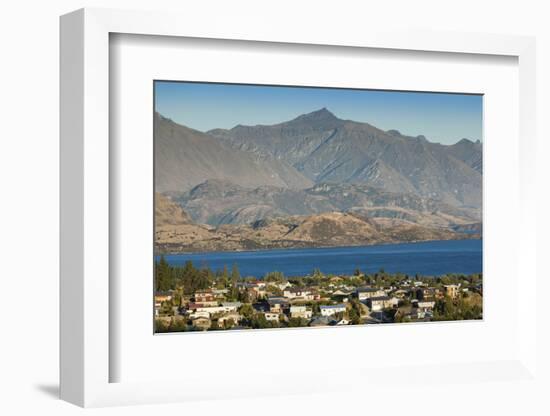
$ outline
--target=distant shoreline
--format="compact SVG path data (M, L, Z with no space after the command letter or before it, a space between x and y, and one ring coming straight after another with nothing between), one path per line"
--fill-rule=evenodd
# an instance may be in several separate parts
M371 244L343 245L320 246L296 247L284 247L264 248L240 250L224 250L202 251L155 251L154 256L156 258L162 255L181 255L186 254L190 255L207 254L240 253L251 253L263 251L267 252L276 251L302 250L315 249L321 250L325 249L346 248L371 247L378 246L399 245L408 244L415 244L452 241L473 240L483 240L482 236L478 234L473 234L463 233L464 238L460 238L441 240L419 240L395 242L379 242Z

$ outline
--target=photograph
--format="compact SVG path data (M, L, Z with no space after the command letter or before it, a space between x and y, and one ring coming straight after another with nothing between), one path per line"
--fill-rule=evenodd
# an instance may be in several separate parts
M161 333L409 323L483 320L483 242L482 238L483 166L483 95L427 91L404 91L284 85L265 85L155 80L153 113L154 171L154 332Z

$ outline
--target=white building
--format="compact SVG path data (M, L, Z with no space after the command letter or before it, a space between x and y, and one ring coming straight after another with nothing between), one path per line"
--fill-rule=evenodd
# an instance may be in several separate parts
M365 287L363 288L358 288L356 292L357 294L358 299L361 301L367 300L373 297L380 297L385 296L388 294L383 289L377 288Z
M313 292L309 289L305 288L298 288L292 287L284 290L283 295L285 297L289 299L295 299L314 300L315 297Z
M230 313L228 314L223 316L219 318L218 319L218 325L222 327L224 326L226 321L229 322L233 321L233 325L237 325L240 321L243 318L237 313Z
M320 306L321 315L324 316L332 316L338 313L342 313L346 311L346 305L342 304L337 304L339 305L326 305Z
M197 311L189 315L190 319L203 318L210 318L210 313L205 311Z
M305 306L294 305L290 307L290 314L291 318L300 318L311 319L312 315L312 310L308 308Z
M265 311L264 315L267 321L273 321L278 322L279 320L279 315L278 313L266 312Z
M222 304L221 306L217 306L197 307L196 310L198 312L207 312L211 314L222 313L236 312L241 303L237 302L228 302L226 305Z
M378 297L373 297L369 298L367 302L369 307L370 307L371 311L375 312L383 310L383 309L392 308L398 305L399 300L395 297L383 296Z

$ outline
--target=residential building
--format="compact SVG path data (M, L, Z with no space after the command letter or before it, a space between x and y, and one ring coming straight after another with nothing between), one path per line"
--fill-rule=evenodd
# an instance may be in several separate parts
M240 302L223 302L221 303L222 307L227 308L228 311L235 311L242 306L242 303Z
M385 296L388 294L383 289L377 288L368 287L364 287L362 288L358 288L356 291L357 296L360 301L364 301L373 297L378 297Z
M311 319L312 315L312 310L305 306L299 305L294 305L290 306L290 314L291 318L300 318Z
M322 326L326 326L330 324L331 320L328 316L321 316L313 319L309 324L309 326L313 327Z
M346 291L339 289L332 293L332 299L333 299L340 302L348 302L349 298L350 297L352 292Z
M195 319L200 317L205 318L210 318L210 313L206 311L198 311L190 314L189 317L191 319Z
M192 320L192 325L200 329L205 330L209 329L211 326L211 320L208 318L202 317L198 317Z
M367 305L371 311L376 312L381 310L395 307L398 303L398 299L394 297L384 296L379 296L375 297L372 297L367 300Z
M459 293L460 285L451 284L449 285L444 285L445 292L446 296L450 296L449 297L454 299L458 297Z
M283 296L291 300L297 299L310 300L314 300L319 298L318 294L314 290L307 288L291 287L283 290Z
M416 296L418 300L430 300L435 299L435 291L433 288L421 287L423 288L418 288L416 291Z
M270 312L280 314L278 313L283 313L284 310L287 309L289 304L287 299L284 297L270 297L267 301L269 305L270 311Z
M435 305L435 301L431 301L425 300L421 301L419 300L416 304L417 309L416 312L419 319L422 319L433 314L433 309Z
M277 313L269 312L265 312L264 315L267 321L278 322L279 320L279 314Z
M224 328L231 324L231 327L238 325L242 318L238 313L230 313L228 314L223 316L219 318L218 319L218 326L220 327L224 327Z
M346 310L346 305L344 304L338 304L336 305L326 305L320 306L321 315L327 317L332 316L336 314L345 312Z
M169 292L156 292L154 298L155 302L162 303L162 302L171 301L173 297L173 293L171 291Z
M211 290L204 290L206 291L201 291L195 292L194 297L194 299L196 303L200 303L215 302L216 300Z
M203 311L211 313L209 314L223 313L236 312L238 308L241 305L240 302L228 302L226 303L225 303L220 306L206 306L198 307L194 310L199 311Z

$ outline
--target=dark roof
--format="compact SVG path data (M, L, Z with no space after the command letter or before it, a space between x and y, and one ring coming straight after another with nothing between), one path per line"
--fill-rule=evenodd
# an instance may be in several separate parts
M322 305L321 304L320 309L329 309L342 308L346 308L346 305L344 304L338 304L336 305Z
M284 297L269 297L267 301L270 305L277 304L285 304L289 303L288 299Z
M368 300L373 301L384 301L389 300L392 298L388 296L378 296L376 297L372 297Z
M362 288L358 288L357 291L358 292L370 293L379 291L384 289L368 287L364 287Z
M331 320L327 317L316 317L318 318L314 318L309 324L309 326L322 326L329 325L329 324Z
M306 287L291 287L284 290L296 293L297 292L303 292L310 291L312 290Z

